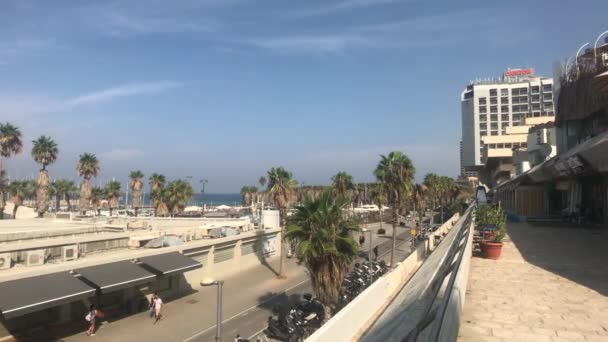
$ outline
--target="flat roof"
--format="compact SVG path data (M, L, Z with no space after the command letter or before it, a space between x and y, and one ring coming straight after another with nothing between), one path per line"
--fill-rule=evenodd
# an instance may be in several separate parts
M29 233L40 232L59 231L73 229L84 229L97 227L94 223L77 221L59 220L52 218L32 218L30 219L8 219L0 220L0 234L15 233Z

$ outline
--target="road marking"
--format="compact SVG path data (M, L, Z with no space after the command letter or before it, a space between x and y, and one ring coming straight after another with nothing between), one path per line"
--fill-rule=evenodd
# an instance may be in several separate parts
M300 282L286 289L282 293L278 293L274 296L265 300L238 313L227 319L222 321L222 325L260 306L280 295L304 284L310 281L307 279ZM212 326L193 335L183 340L182 342L190 341L195 338L207 332L216 327L216 325L212 325Z

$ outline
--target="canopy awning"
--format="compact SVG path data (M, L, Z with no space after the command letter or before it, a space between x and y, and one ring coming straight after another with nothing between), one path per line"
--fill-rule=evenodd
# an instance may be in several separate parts
M177 252L163 254L140 258L141 265L155 273L164 275L168 275L185 272L203 267L200 263L192 259Z
M608 153L605 152L608 145L608 132L604 132L577 145L562 154L558 155L558 160L555 165L555 169L563 176L564 175L580 173L580 170L584 169L585 165L580 162L581 157L596 171L601 172L605 172L605 169L608 169Z
M122 261L79 269L78 273L89 282L93 284L103 292L109 292L130 287L149 282L156 276L139 266L129 261Z
M0 283L0 310L5 319L8 319L44 309L78 300L87 297L92 296L96 290L73 276L66 272L63 272L9 281Z

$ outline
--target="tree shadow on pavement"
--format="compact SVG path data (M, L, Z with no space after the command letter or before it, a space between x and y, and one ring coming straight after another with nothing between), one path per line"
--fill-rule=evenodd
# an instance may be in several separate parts
M608 265L606 261L608 257L608 233L604 230L599 234L595 231L578 227L548 227L534 226L527 223L508 223L508 233L511 240L524 259L528 262L555 274L564 277L598 292L605 296L608 296Z
M268 263L264 248L266 241L265 235L263 230L256 230L256 238L254 246L254 252L259 260L260 264L267 268L277 276L279 275L278 271L277 271Z
M284 292L279 293L275 292L268 292L257 299L259 307L266 309L273 313L276 308L288 308L301 301L301 293L293 294L289 295Z

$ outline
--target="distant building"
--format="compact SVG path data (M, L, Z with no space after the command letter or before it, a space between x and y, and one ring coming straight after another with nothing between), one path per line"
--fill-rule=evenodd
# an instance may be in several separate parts
M534 69L510 69L505 71L502 77L494 79L472 81L461 94L462 128L462 142L461 165L465 172L479 172L483 182L492 185L509 178L515 174L512 157L513 149L527 146L528 130L531 126L553 121L555 115L553 99L553 79L534 75Z

